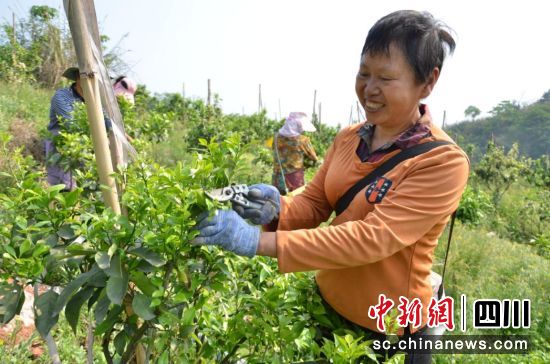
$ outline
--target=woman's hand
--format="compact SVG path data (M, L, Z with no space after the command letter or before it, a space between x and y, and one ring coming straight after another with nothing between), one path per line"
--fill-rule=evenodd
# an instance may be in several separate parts
M197 228L200 233L191 243L195 245L216 245L241 256L253 257L257 251L260 238L260 228L255 226L251 226L234 211L230 210L217 210L212 217L207 215L199 221Z
M280 209L280 192L273 186L265 184L257 184L249 187L249 191L247 197L250 201L260 204L261 207L257 208L245 207L235 204L234 203L233 208L243 219L248 219L253 223L259 225L268 224L278 217Z

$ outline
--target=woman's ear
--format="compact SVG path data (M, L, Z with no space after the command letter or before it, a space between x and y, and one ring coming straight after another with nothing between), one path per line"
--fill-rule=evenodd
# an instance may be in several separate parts
M437 67L432 70L432 71L425 84L424 85L422 92L421 98L424 99L428 97L431 93L436 84L440 74L440 71L438 67Z

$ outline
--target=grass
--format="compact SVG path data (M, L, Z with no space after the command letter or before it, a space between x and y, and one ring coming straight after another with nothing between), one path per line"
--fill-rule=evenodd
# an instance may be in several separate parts
M476 363L480 362L497 363L542 363L550 360L548 339L550 335L550 312L548 292L550 292L550 276L547 259L538 255L532 247L499 238L482 229L472 229L458 224L455 228L445 277L447 294L453 297L459 308L460 295L465 294L468 301L468 326L472 326L472 302L477 299L531 299L531 329L526 329L478 330L468 327L466 335L509 335L518 334L529 335L536 348L528 355L437 355L437 363ZM436 253L438 261L442 262L446 244L440 244ZM460 324L459 312L455 311L455 323ZM441 264L433 269L440 272ZM454 334L460 333L456 328ZM441 242L447 241L444 237Z
M0 131L6 131L10 124L17 119L25 120L28 123L33 124L38 128L43 128L48 124L50 100L53 94L53 90L40 89L34 86L25 83L17 84L13 84L5 83L0 81Z

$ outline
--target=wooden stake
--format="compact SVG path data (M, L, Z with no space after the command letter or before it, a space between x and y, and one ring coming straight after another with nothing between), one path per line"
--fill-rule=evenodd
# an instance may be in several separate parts
M319 126L320 126L322 122L321 119L321 102L319 102L318 109L319 110L318 113L318 122Z
M67 13L79 65L81 81L90 128L98 170L100 183L103 185L102 194L106 204L109 207L117 214L121 213L116 184L113 175L113 165L111 159L104 119L98 82L94 65L94 59L92 54L89 33L86 21L84 16L83 5L81 1L69 1Z
M15 14L16 13L12 12L12 17L13 35L13 46L15 46L16 42L16 19Z
M349 125L352 125L353 123L353 106L352 104L350 111L349 121Z
M259 90L258 107L258 113L260 113L261 112L263 107L262 98L261 88L261 84L259 84Z
M207 105L211 105L211 81L212 80L208 79L207 84L208 89L207 93L208 91L207 98Z
M445 126L446 120L446 111L445 109L443 113L443 117L442 128L444 129L446 125Z
M313 104L312 119L314 119L314 117L316 114L316 98L317 90L314 90L314 97Z

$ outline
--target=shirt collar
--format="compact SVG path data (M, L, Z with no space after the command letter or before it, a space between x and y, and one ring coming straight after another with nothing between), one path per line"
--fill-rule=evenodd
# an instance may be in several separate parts
M428 123L431 121L431 115L426 104L420 104L419 109L421 117L414 125L397 136L394 140L390 141L376 150L381 151L386 150L394 146L400 149L405 149L414 145L424 138L431 135L431 131ZM365 122L361 128L357 132L358 136L364 141L368 148L369 154L372 153L372 138L374 134L375 125Z

